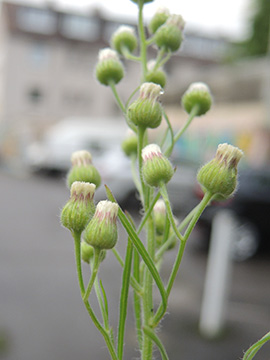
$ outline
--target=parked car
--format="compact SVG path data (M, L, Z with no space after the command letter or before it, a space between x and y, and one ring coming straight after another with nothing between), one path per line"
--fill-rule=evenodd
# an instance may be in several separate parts
M253 256L259 252L270 250L270 229L269 225L270 213L270 168L262 169L247 169L239 172L239 185L234 197L225 202L215 203L207 208L202 215L198 223L198 226L201 232L204 233L205 244L208 245L211 231L212 222L215 215L220 209L227 209L231 210L237 224L235 230L236 234L236 238L233 249L233 258L240 261L245 260Z

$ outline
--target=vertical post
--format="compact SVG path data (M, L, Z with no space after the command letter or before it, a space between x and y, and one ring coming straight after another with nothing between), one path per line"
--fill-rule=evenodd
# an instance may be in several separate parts
M223 330L225 321L225 312L232 265L231 256L231 246L233 238L235 224L232 212L228 210L220 210L213 218L209 252L207 266L204 290L199 327L199 329L202 335L209 338L214 338Z

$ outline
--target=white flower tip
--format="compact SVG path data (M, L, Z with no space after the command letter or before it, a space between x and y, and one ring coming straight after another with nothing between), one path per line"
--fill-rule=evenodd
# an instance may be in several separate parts
M74 152L73 152L71 156L71 161L72 165L76 165L80 166L82 165L91 164L92 162L92 155L86 150L82 150Z
M188 89L188 92L197 91L201 91L210 93L210 89L209 89L208 85L203 82L195 82L191 84Z
M96 209L96 215L97 213L99 217L103 218L107 217L110 219L116 219L118 213L118 209L119 207L117 203L112 202L108 200L103 200L98 203Z
M159 199L154 206L154 211L160 213L165 214L166 212L166 207L165 203L163 199Z
M114 33L114 35L117 35L121 33L132 33L130 34L135 35L135 29L133 27L126 25L122 25L120 26L119 26L117 30Z
M119 59L118 55L116 51L110 48L104 48L99 51L99 53L98 57L99 61L103 61L108 59L112 59L119 60Z
M84 182L77 181L73 182L70 190L71 196L79 197L77 196L81 195L85 199L86 197L90 197L88 198L92 199L95 192L96 186L95 184Z
M142 149L142 155L143 161L145 161L154 156L162 156L162 153L160 147L156 144L150 144L148 145Z

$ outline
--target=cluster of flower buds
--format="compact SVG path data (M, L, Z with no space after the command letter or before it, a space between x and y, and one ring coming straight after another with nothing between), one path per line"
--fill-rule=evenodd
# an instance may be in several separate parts
M73 232L77 232L81 233L83 231L93 215L95 210L95 206L93 200L94 195L96 187L95 184L85 182L75 181L71 187L70 194L70 198L64 207L61 213L61 221L62 225L68 229Z
M165 87L166 83L166 74L162 68L160 67L157 69L155 69L156 62L154 61L156 60L150 60L147 64L147 69L146 80L147 82L151 82L159 85L163 88Z
M159 7L156 11L150 22L148 26L149 32L152 34L154 34L160 26L161 26L166 22L170 15L169 9L165 7Z
M128 116L131 122L132 122L137 126L144 128L156 128L160 125L162 118L162 107L159 101L159 97L162 93L162 89L158 84L150 83L146 82L141 85L140 90L139 98L130 105L128 109Z
M91 183L94 183L98 188L101 182L101 178L99 173L92 163L92 157L89 152L85 150L80 150L82 151L77 151L72 154L71 159L72 167L68 174L67 179L67 183L70 188L74 181L79 181Z
M116 84L120 82L124 75L124 69L123 65L118 56L117 52L114 49L106 48L99 51L99 59L95 70L98 81L102 84L106 86L110 85L111 83Z
M125 155L129 157L136 156L137 154L138 139L136 134L135 134L130 128L126 137L122 142L121 146L123 151L124 151Z
M195 82L197 83L192 83L184 94L182 98L182 105L186 111L187 113L191 113L192 109L196 106L197 107L197 111L196 115L199 116L204 115L210 108L212 104L212 97L208 86L204 83L200 82Z
M118 212L118 203L113 203L107 200L99 202L96 207L95 213L91 220L87 226L84 233L84 239L86 243L96 248L104 250L110 249L114 247L116 243L118 235L117 230L117 225L116 221Z
M137 47L137 39L134 28L129 26L121 25L113 34L111 40L111 45L119 54L124 55L124 51L125 49L132 54Z
M150 186L157 187L164 183L166 184L171 178L174 174L174 170L169 160L163 155L159 146L155 144L151 144L142 149L142 155L143 160L142 173L146 184Z
M238 148L228 144L224 143L219 145L214 159L202 167L199 171L197 177L198 182L201 184L203 190L213 195L215 200L224 200L232 196L235 191L237 187L237 166L239 162L243 155L243 152Z
M167 18L166 22L157 29L154 35L155 42L158 47L163 49L167 52L176 52L180 48L183 38L182 34L184 27L185 23L181 15L173 14Z

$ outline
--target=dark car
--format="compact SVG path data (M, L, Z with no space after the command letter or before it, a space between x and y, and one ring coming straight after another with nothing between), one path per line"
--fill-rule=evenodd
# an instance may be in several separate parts
M239 176L239 185L234 197L225 202L214 203L205 210L198 224L199 229L204 235L207 244L210 237L212 221L218 210L225 209L231 210L237 225L235 229L236 234L233 252L233 257L237 260L245 260L253 256L260 251L270 251L270 228L269 224L270 220L270 168L263 169L249 169L240 171Z

